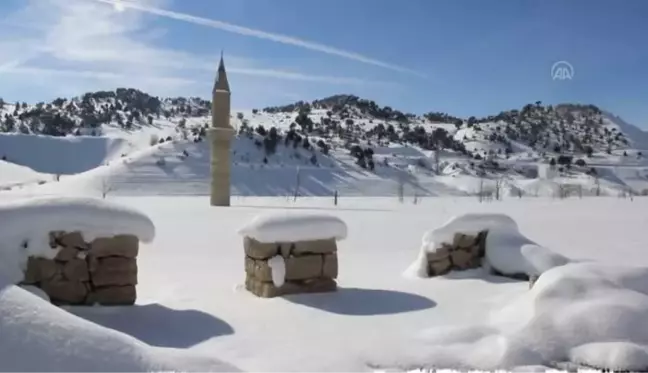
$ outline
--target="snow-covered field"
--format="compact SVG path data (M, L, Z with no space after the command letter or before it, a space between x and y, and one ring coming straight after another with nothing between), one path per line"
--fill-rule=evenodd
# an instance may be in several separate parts
M265 152L259 135L238 135L232 146L232 208L209 207L209 143L184 135L175 120L157 119L128 132L115 124L102 125L101 136L55 137L0 133L0 277L0 370L115 371L170 370L205 371L354 371L431 368L488 369L540 366L563 367L575 364L621 369L648 369L648 330L643 325L648 313L648 240L643 230L648 223L648 198L615 198L622 193L648 191L648 161L637 152L646 149L647 134L619 120L619 128L628 133L633 148L608 153L596 151L585 166L556 177L526 175L539 167L540 155L515 142L511 159L497 158L512 169L508 173L477 177L474 161L449 150L441 151L440 176L431 170L436 152L397 143L373 144L375 168L372 172L359 166L340 138L332 139L328 155L316 144L307 149L281 141L273 154ZM138 259L138 299L136 307L66 307L63 311L12 284L23 273L14 271L36 250L23 250L22 242L38 230L71 228L110 232L123 229L127 225L144 240ZM257 239L289 235L306 239L312 232L263 218L248 224L261 214L296 213L325 213L343 220L320 221L315 233L337 231L339 264L338 292L259 299L246 291L242 232L255 230ZM543 274L531 291L528 283L490 275L486 269L471 270L435 278L421 277L421 261L441 236L453 236L451 218L468 214L478 227L487 223L501 231L488 236L486 258L502 272L517 272L521 266ZM110 212L93 214L93 203L62 209L35 204L31 198L44 196L102 198L126 207L118 221ZM417 123L429 129L445 128L477 152L502 149L471 129L421 121ZM244 113L250 125L287 131L297 114ZM476 193L491 189L498 184L504 200L479 203ZM188 118L187 128L203 126L209 117ZM360 118L355 123L364 129L375 128L377 122ZM555 199L567 185L571 187L571 199ZM480 213L506 214L489 223ZM495 130L498 123L482 124L484 133ZM584 174L588 167L596 167L598 177ZM313 110L314 121L325 115L325 110ZM272 262L273 275L281 272L279 263ZM397 201L402 182L404 202ZM340 201L336 207L332 196L338 192ZM236 128L243 120L231 118ZM57 223L42 225L43 218Z
M11 286L0 291L0 327L19 324L27 317L57 320L75 331L73 351L60 360L52 351L68 336L62 330L43 328L44 322L29 321L32 328L46 334L48 342L31 351L29 341L14 328L9 335L25 344L0 343L0 368L12 370L29 369L145 370L149 369L226 370L220 362L247 371L364 371L380 368L414 369L423 367L492 369L573 361L591 364L648 367L648 333L639 321L647 317L645 269L601 269L595 264L648 267L644 229L648 221L648 199L591 198L562 200L535 198L478 204L477 198L424 198L416 204L409 198L401 205L396 198L341 198L336 208L331 198L301 198L294 202L281 198L237 197L232 208L210 208L207 197L113 197L107 199L145 213L155 225L155 241L143 245L139 258L138 304L130 308L69 308L70 312L93 323L83 322L50 307ZM237 231L259 214L284 211L321 212L341 218L348 226L347 238L338 243L340 266L339 292L268 299L257 298L244 290L244 256L242 239ZM514 219L522 233L532 241L572 259L593 260L594 264L573 264L547 272L530 292L528 283L491 276L481 270L453 273L442 278L412 279L403 274L418 256L424 233L463 213L502 212ZM93 354L112 354L118 359L140 362L95 366L85 359ZM17 197L3 192L0 203L14 201ZM134 350L127 357L115 351ZM57 361L48 366L37 359Z

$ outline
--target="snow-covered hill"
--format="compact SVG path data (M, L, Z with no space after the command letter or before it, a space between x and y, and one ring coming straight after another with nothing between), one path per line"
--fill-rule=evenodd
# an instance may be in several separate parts
M648 164L641 151L648 146L648 134L593 106L573 105L543 106L537 103L489 117L461 119L442 113L430 113L420 116L405 113L348 95L339 95L310 103L300 102L288 106L232 112L231 122L238 132L232 148L232 190L235 195L306 195L329 196L334 194L387 196L402 193L409 195L471 195L520 196L643 193L648 190ZM209 102L195 98L160 99L132 89L120 89L114 92L89 93L69 100L59 99L49 104L1 104L0 116L0 156L7 161L47 175L44 181L28 173L0 173L0 184L22 193L35 189L69 191L108 189L115 195L205 195L209 189L209 146L205 141L205 129L209 122Z

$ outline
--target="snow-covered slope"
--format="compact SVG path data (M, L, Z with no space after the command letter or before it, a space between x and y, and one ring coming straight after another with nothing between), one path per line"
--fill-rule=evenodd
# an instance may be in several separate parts
M233 144L232 191L238 195L334 195L365 195L382 196L400 194L434 195L561 196L639 194L648 192L648 160L642 153L646 133L593 106L574 105L544 106L537 104L485 118L464 120L441 113L429 113L422 116L407 114L352 96L335 96L326 99L261 110L233 111L231 122L239 134ZM193 98L158 99L135 90L119 90L115 92L98 92L70 100L60 100L47 105L4 105L0 128L13 129L0 137L0 153L10 162L49 174L86 174L81 179L93 189L103 189L108 182L112 194L131 195L163 194L168 195L204 195L209 189L209 151L204 127L210 122L208 102ZM5 183L30 194L35 187L31 177L24 177L25 186L18 186L15 177ZM67 131L68 137L18 134L33 131L59 133ZM555 178L546 178L537 170L551 162ZM48 194L54 192L50 185L44 187Z
M25 166L21 166L17 164L1 160L0 161L0 189L8 188L14 185L33 183L41 181L52 180L54 176L37 172L30 168Z

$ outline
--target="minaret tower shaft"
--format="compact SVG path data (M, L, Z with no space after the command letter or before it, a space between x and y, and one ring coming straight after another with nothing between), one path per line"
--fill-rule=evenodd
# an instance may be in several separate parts
M231 101L231 93L224 63L222 52L218 69L218 73L212 92L212 119L211 128L207 131L211 146L211 189L210 204L213 206L230 206L231 166L231 161L230 157L231 149L231 142L235 132L230 123Z

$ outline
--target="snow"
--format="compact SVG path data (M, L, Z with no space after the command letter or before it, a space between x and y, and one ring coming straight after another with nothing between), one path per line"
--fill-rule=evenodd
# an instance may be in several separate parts
M468 357L475 367L511 359L519 372L525 367L555 367L529 352L511 355L516 342L521 342L520 352L530 345L549 345L557 334L544 334L534 329L528 340L502 338L522 329L537 315L558 320L578 318L561 310L572 301L566 297L550 306L557 308L549 313L546 299L535 298L546 306L540 314L526 296L541 288L546 276L562 268L589 263L608 263L615 266L648 266L645 234L647 199L590 198L559 200L544 198L509 199L479 204L476 198L426 198L413 205L411 197L400 204L397 198L341 198L337 207L329 198L300 197L294 202L285 198L235 197L230 208L210 207L208 197L152 196L126 197L114 196L109 201L141 211L155 223L155 242L142 244L138 260L137 306L109 308L97 307L67 308L75 316L93 323L85 331L74 330L75 338L92 342L98 326L130 340L124 351L131 351L131 342L151 346L170 362L182 350L188 354L214 357L246 371L370 371L399 367L409 370L437 363L458 370ZM331 213L347 224L347 238L339 242L339 291L323 294L306 294L261 300L244 289L244 259L238 229L257 215L267 212ZM404 279L400 272L420 250L422 235L432 227L439 227L454 217L466 214L502 214L510 217L525 236L563 256L580 260L545 272L530 292L528 283L509 280L478 269L425 280ZM0 370L67 370L68 364L58 363L50 369L24 363L24 369L16 369L6 360L0 360ZM441 356L434 340L446 345L450 334L465 345L453 345L454 353ZM631 337L611 340L592 339L574 344L574 348L587 344L621 341L644 345ZM599 331L598 325L579 325L580 334ZM117 370L117 361L90 370ZM563 362L569 360L570 346L561 345ZM15 198L9 193L0 193L0 202L7 203ZM585 315L599 309L598 304L587 304ZM456 326L471 326L463 333L448 331ZM484 335L479 356L474 341ZM141 371L149 368L128 366L124 370ZM22 351L40 352L23 344ZM643 333L641 323L634 334ZM54 349L58 344L52 343L44 348ZM58 328L53 328L51 336L59 334ZM106 349L105 354L121 357ZM70 336L63 332L62 342ZM190 368L174 366L178 371ZM202 371L213 370L202 365Z
M235 371L235 368L212 357L203 356L190 352L151 347L134 338L77 317L16 286L2 282L0 286L0 328L2 335L0 339L0 370L5 371L177 371Z
M556 266L565 264L570 260L564 257L536 244L520 233L518 226L512 218L503 214L489 214L472 213L454 217L439 228L426 232L422 240L422 246L416 260L404 273L406 277L428 277L426 253L434 252L441 247L441 243L452 243L455 234L459 233L476 236L480 231L488 231L485 244L486 248L485 258L488 266L504 274L540 274L546 270Z
M25 166L21 166L16 164L1 160L0 161L0 188L6 188L17 184L32 183L44 180L51 180L53 175L48 175L37 172Z
M273 284L277 287L282 287L285 281L286 270L286 266L284 258L280 255L278 255L273 257L268 260L268 264L271 269L271 273Z
M551 269L540 276L533 289L513 300L494 313L486 323L482 324L431 329L421 334L415 343L424 344L426 351L414 357L410 355L405 364L431 367L491 370L496 369L508 369L521 365L544 365L566 361L591 367L618 370L645 370L648 366L648 327L644 321L648 311L648 268L618 266L593 263L573 263Z
M128 141L123 138L85 136L61 137L54 137L42 135L8 134L0 133L0 149L10 162L29 167L37 172L53 174L74 174L84 172L97 167L112 159L117 158L129 148ZM39 151L31 151L36 148Z
M340 218L327 214L289 212L285 212L265 213L257 216L250 222L238 231L240 235L249 237L263 243L288 242L309 241L331 239L342 240L346 238L347 234L347 226Z
M144 242L151 242L155 235L155 227L148 217L137 210L108 201L96 199L64 197L42 197L30 199L18 200L0 204L0 219L3 223L0 227L0 265L3 273L15 283L22 280L28 257L32 256L53 259L59 251L49 247L49 232L60 231L71 232L80 231L87 243L99 237L110 237L120 234L134 235Z

